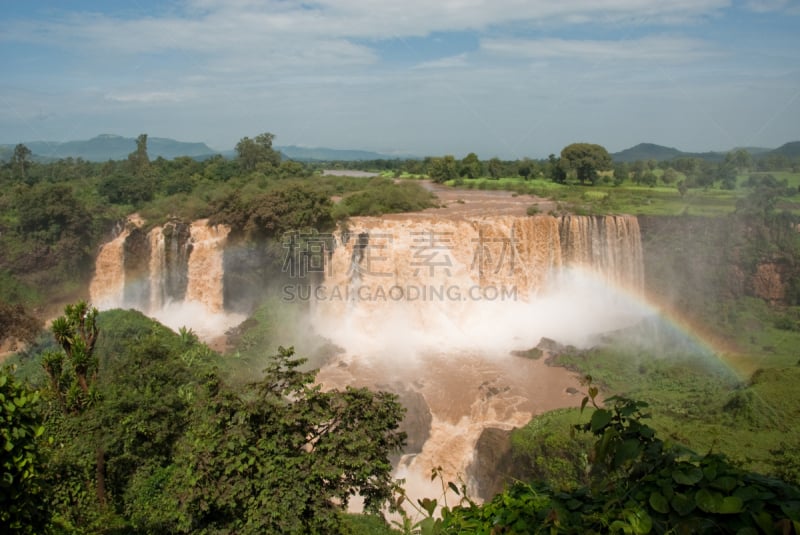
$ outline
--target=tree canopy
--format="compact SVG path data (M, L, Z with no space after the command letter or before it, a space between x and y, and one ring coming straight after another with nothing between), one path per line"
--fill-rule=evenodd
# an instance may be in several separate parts
M611 157L605 148L600 145L587 143L574 143L564 148L561 152L561 156L560 163L566 172L573 172L578 180L582 183L588 183L595 184L599 176L598 172L612 169L613 163Z
M37 514L46 506L53 515L53 527L68 533L314 533L338 533L340 518L352 496L360 495L367 510L377 511L390 500L394 487L389 456L401 447L406 436L397 430L404 411L393 394L354 388L323 391L315 382L316 371L304 369L305 360L294 356L294 350L281 348L267 362L263 377L242 388L234 388L217 368L218 357L185 328L176 334L137 312L116 310L99 314L80 302L52 324L62 355L57 360L51 351L43 355L43 412L27 411L37 398L27 394L0 372L0 416L8 413L5 449L15 457L0 457L11 479L20 484L11 495L0 494L10 516L0 511L0 521ZM51 484L42 491L31 474L31 485L25 484L25 473L46 473ZM81 403L64 403L66 380L70 386ZM30 446L45 430L51 441ZM44 526L50 517L44 514L34 526ZM20 463L22 452L30 451L30 460ZM15 410L2 412L11 402Z
M272 143L274 139L274 134L268 133L263 133L258 135L253 139L246 137L242 138L236 145L236 150L240 164L245 171L254 171L259 165L264 164L273 167L280 165L280 153L276 151L272 148Z

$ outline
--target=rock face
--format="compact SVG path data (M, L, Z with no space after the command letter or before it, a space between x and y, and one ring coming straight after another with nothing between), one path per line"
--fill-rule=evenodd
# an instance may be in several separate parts
M773 304L780 304L785 302L787 297L788 276L787 269L782 265L770 262L758 264L755 271L750 280L753 295Z
M503 489L511 480L512 457L510 436L512 431L498 428L487 427L482 432L476 444L473 461L470 466L468 472L469 481L474 482L476 495L483 500L489 500Z
M400 401L407 410L406 414L400 425L400 430L407 434L407 438L405 450L406 453L415 454L421 452L424 444L429 437L431 428L432 418L431 412L426 402L424 397L421 393L409 390L405 390L399 394Z
M800 239L797 228L780 221L766 222L735 216L715 218L688 216L640 216L639 221L644 251L645 288L648 294L658 296L663 301L689 311L702 302L721 297L757 297L775 305L789 305L798 299L797 290L793 288L793 281L800 279L800 263L794 252Z

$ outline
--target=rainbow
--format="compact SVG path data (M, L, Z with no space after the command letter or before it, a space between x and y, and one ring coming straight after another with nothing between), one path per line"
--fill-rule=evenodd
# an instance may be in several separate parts
M755 369L752 363L735 343L721 336L704 323L653 295L644 295L640 294L632 296L650 309L660 318L694 343L702 352L714 356L726 368L737 377L741 379L750 375Z

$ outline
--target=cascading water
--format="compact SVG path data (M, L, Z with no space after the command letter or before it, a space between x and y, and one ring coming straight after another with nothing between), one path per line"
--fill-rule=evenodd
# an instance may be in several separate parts
M477 439L485 427L508 429L526 424L533 415L559 407L578 405L582 397L569 394L569 387L580 387L578 379L565 369L546 366L543 361L511 356L512 351L534 348L544 336L565 344L585 345L600 334L633 324L650 312L616 287L640 292L643 284L642 254L637 220L626 216L521 217L508 215L445 218L418 214L414 217L353 218L345 236L339 235L322 284L315 289L311 318L318 331L346 351L320 372L319 379L327 388L354 384L393 389L412 388L423 395L432 415L430 434L421 451L403 462L397 472L422 495L433 496L441 490L428 485L430 469L441 466L448 481L466 476Z
M230 228L223 226L208 226L206 219L192 223L190 233L193 246L188 265L188 279L186 291L186 301L201 303L210 311L217 313L223 311L223 255L224 247Z
M221 335L244 319L241 315L226 313L223 309L223 252L229 230L226 226L207 226L207 220L198 220L188 226L174 221L152 229L145 235L141 232L142 221L129 222L119 236L102 247L96 261L96 272L90 287L91 302L100 309L119 308L134 308L157 319L173 329L185 326L192 328L204 339L209 340Z
M125 228L113 239L101 247L95 262L95 274L90 285L90 294L92 303L100 309L113 308L123 301L125 285L124 256L124 244L130 232L130 228Z
M350 219L348 231L335 235L336 248L324 251L324 279L315 283L310 305L311 322L316 331L344 351L319 371L318 379L325 387L368 386L421 397L429 410L430 431L415 442L422 445L401 461L397 475L406 478L408 492L434 497L441 489L428 486L430 469L441 466L448 481L466 477L477 439L486 427L508 429L525 424L533 415L559 407L578 405L582 396L571 396L569 387L581 388L576 377L566 369L547 366L543 361L512 356L512 351L534 348L544 336L564 344L586 345L603 333L633 324L650 313L618 287L640 292L643 282L642 255L637 219L625 216L473 216L461 214L438 216L426 213ZM208 339L245 319L224 311L223 256L228 228L207 226L204 220L187 225L175 221L151 230L145 237L134 223L101 249L91 290L93 303L102 308L120 306L137 308L174 328L186 325ZM138 283L145 281L147 290L125 291ZM148 255L132 261L126 254Z
M148 238L150 246L150 260L149 264L150 282L150 290L148 310L157 310L163 307L167 299L165 280L165 275L167 271L165 249L165 239L162 227L154 227L148 234Z

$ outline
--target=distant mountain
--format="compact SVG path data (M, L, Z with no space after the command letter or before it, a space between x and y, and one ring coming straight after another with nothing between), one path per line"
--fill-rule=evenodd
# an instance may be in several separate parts
M649 143L642 143L635 146L610 155L615 162L632 162L642 160L669 161L679 158L698 158L713 162L719 162L723 160L728 151L718 152L714 151L706 152L686 152L675 148ZM751 155L756 156L769 153L771 149L756 147L744 147Z
M414 156L406 155L388 155L369 151L357 150L334 149L318 147L314 148L294 146L276 146L275 149L280 151L286 158L299 161L359 161L385 159L412 158Z
M800 158L800 141L792 141L794 142L789 142L774 150L768 154L777 154L785 156L791 159Z
M116 135L104 134L88 140L61 142L37 141L23 142L33 153L35 160L43 162L70 157L94 161L123 160L136 149L136 139ZM414 158L410 155L388 155L370 151L333 149L320 147L313 148L294 146L275 146L286 159L302 161L357 161L383 159ZM195 158L205 158L219 153L227 158L237 157L235 150L216 151L203 143L193 143L177 141L170 138L148 137L147 143L148 153L151 159L161 157L168 159L184 156ZM14 145L0 145L0 160L8 161L13 153Z
M617 162L630 162L642 160L654 160L659 161L675 159L686 154L675 148L649 143L641 143L633 147L611 154L613 160Z
M101 161L126 159L128 155L136 149L136 139L114 135L104 134L88 140L61 142L33 141L24 143L38 159L82 158L89 161ZM152 160L160 156L166 159L173 159L181 156L196 157L207 157L218 152L203 143L182 142L166 138L148 137L147 142L148 154ZM13 154L13 145L6 145L0 149L8 147Z

